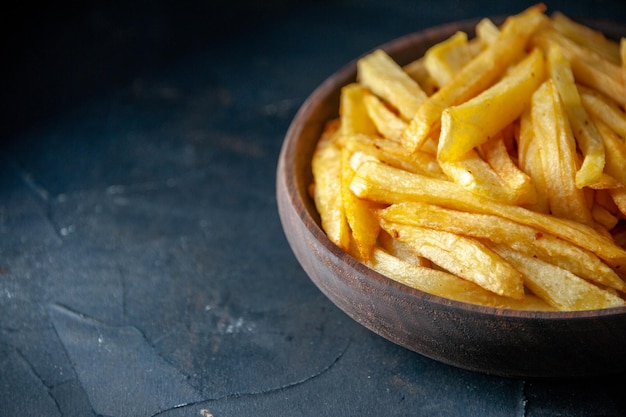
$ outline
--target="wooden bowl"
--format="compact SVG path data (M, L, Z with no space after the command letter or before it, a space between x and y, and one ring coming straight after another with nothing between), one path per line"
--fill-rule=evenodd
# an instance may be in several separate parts
M494 375L513 377L569 377L616 374L626 371L626 307L577 312L537 312L506 310L463 303L432 295L400 284L370 269L331 243L320 226L319 216L306 190L312 181L310 160L324 123L337 115L340 88L355 79L356 65L356 59L325 80L305 101L290 125L280 153L277 170L276 189L279 215L287 239L296 257L305 271L321 291L344 312L370 330L395 343L432 359L461 368ZM380 46L400 64L405 64L422 55L429 46L446 38L458 30L463 30L472 35L476 21L466 21L444 25L402 37ZM626 26L607 22L586 22L616 39L626 33Z

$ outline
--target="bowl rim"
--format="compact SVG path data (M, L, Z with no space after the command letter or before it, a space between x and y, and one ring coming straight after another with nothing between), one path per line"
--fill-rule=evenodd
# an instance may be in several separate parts
M374 47L346 63L326 78L311 92L298 109L286 132L279 156L277 175L277 181L283 181L287 192L287 198L305 227L320 244L335 257L357 272L374 280L380 285L391 286L418 301L423 301L472 314L499 316L510 319L553 320L584 320L602 317L620 316L626 313L626 306L614 307L602 309L565 311L547 311L521 310L475 304L451 299L433 294L411 287L386 276L369 267L346 252L330 241L317 219L312 215L304 201L308 199L311 207L316 208L305 187L298 187L295 165L293 162L302 132L309 123L311 114L315 111L318 105L356 76L356 63L359 58L379 48L385 50L390 56L395 57L404 44L418 42L424 42L433 37L440 37L442 33L452 34L457 30L462 29L471 32L480 18L463 20L441 24L403 35ZM578 20L598 28L608 27L613 33L626 33L626 24L600 19L586 19L582 18ZM304 167L310 170L311 163L310 158L305 162ZM505 17L496 16L492 18L495 22L500 21Z

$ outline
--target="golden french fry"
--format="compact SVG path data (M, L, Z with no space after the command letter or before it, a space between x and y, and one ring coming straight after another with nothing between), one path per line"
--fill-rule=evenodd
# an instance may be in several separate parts
M622 84L626 86L626 37L622 37L620 40L619 46L620 50L621 66L622 78ZM621 103L623 107L625 107L626 109L626 97L624 97Z
M600 309L626 305L625 301L613 292L605 290L588 282L565 269L553 265L528 255L523 254L503 245L488 245L524 275L524 284L535 294L557 309L566 311Z
M476 34L477 39L482 43L483 47L494 43L498 38L500 34L500 30L496 24L492 20L488 18L482 18L477 24L475 28Z
M610 194L609 189L603 189L601 190L597 190L594 194L594 205L599 206L607 210L608 212L617 217L619 214L619 209L615 204Z
M378 131L383 137L400 142L402 133L406 129L407 123L403 120L387 107L383 101L373 94L368 93L363 96L363 102L370 118Z
M435 80L426 68L423 56L415 60L404 66L403 69L410 77L418 83L427 96L431 95L439 88Z
M597 53L576 43L550 27L546 27L535 35L534 40L540 46L547 51L552 43L560 46L565 56L570 62L576 81L581 84L591 87L600 91L617 101L623 104L625 89L622 79L621 68Z
M626 251L617 245L610 239L593 228L585 224L537 212L518 206L504 204L473 193L452 182L436 179L390 167L378 162L370 161L364 163L359 167L349 188L359 197L386 204L390 204L411 201L418 201L471 212L497 215L531 227L569 241L595 254L619 272L626 269Z
M626 115L617 102L597 91L592 89L579 86L582 103L588 113L596 119L605 123L626 141Z
M392 255L381 249L375 249L372 259L368 263L369 267L390 278L405 285L431 294L463 302L508 309L542 311L550 311L555 309L534 295L526 294L523 300L516 300L509 297L500 296L477 285L447 272L412 264Z
M536 141L540 143L544 176L551 181L546 181L547 189L547 195L551 213L555 216L573 220L589 225L593 223L583 190L576 187L575 180L578 164L574 138L564 112L562 103L554 86L553 79L549 79L533 94L531 104L531 111Z
M339 112L340 116L340 133L343 135L350 135L360 133L370 135L375 135L377 131L375 126L370 118L364 103L364 97L366 90L361 84L353 83L343 87L341 91Z
M595 204L592 208L592 214L594 221L603 227L607 230L611 230L618 224L619 218L610 212L605 208L599 205Z
M506 69L510 64L518 60L524 53L527 42L540 25L546 21L544 5L538 5L528 9L517 15L509 17L503 25L500 35L496 41L485 48L457 73L454 79L428 98L419 108L403 135L403 142L407 149L412 152L420 148L431 132L439 127L441 115L446 108L459 104L473 97L492 84Z
M600 120L596 120L597 127L602 136L606 150L606 172L615 178L623 185L621 187L610 189L609 193L620 212L626 216L626 146L623 141L610 127Z
M550 74L560 97L574 136L583 155L583 161L575 176L575 183L578 188L582 188L598 182L603 174L605 159L603 141L594 123L588 115L584 107L576 86L573 73L569 62L565 57L560 46L553 44L548 51L548 65Z
M378 241L380 249L382 249L384 253L392 256L406 263L413 265L431 268L433 264L427 259L417 255L405 244L394 238L385 231L381 229ZM376 252L377 248L373 251Z
M394 204L377 212L378 217L387 221L392 222L433 229L489 241L509 247L518 251L571 271L589 281L625 292L626 284L609 266L604 263L595 255L583 249L576 245L530 226L524 225L496 215L466 212L418 202L407 202Z
M528 174L532 181L535 191L535 202L530 208L537 212L545 213L549 213L549 206L547 194L547 180L543 168L541 150L538 141L535 140L534 128L532 123L530 109L527 107L520 117L519 129L517 133L518 149L518 163L521 170Z
M480 157L476 151L470 150L462 159L451 161L440 161L439 163L444 173L453 181L468 190L495 200L510 204L517 204L522 197L521 191L511 188L498 174L491 166Z
M331 241L342 249L348 251L350 247L350 232L346 217L342 197L341 176L342 150L337 144L338 137L336 127L325 130L314 152L312 160L312 170L314 181L313 198L320 217L322 226Z
M449 83L460 70L471 60L472 56L468 41L468 37L465 32L459 31L447 39L434 45L425 52L424 57L424 65L439 87L441 87Z
M603 145L606 151L606 163L605 169L606 173L612 176L624 186L626 186L626 143L609 126L600 120L596 120L596 125L603 141Z
M514 203L524 206L533 206L537 201L537 193L530 177L516 165L508 151L502 135L498 134L493 138L481 145L480 151L486 161L509 188L516 197Z
M425 228L390 222L381 218L380 222L383 229L392 236L407 245L417 254L430 260L438 266L499 295L505 296L520 300L524 298L524 292L522 275L501 258L478 241L451 233Z
M395 107L406 120L410 120L415 114L420 105L426 100L427 96L418 83L409 76L387 53L379 49L362 58L357 61L357 78L360 83L371 90L374 93Z
M544 80L545 74L544 56L540 49L535 49L518 64L514 66L508 74L495 84L464 103L449 107L443 111L441 118L441 133L439 139L438 158L443 161L452 161L461 159L468 151L493 137L519 117L523 110L527 107L533 93Z
M399 143L385 139L372 137L364 135L352 135L339 138L338 143L342 146L346 147L354 153L361 152L387 164L408 171L422 174L437 178L446 178L446 177L436 159L433 155L421 152L416 152L409 155L406 150ZM358 168L353 165L353 169Z
M600 32L580 23L574 21L561 12L557 11L552 14L551 19L551 24L558 32L584 47L594 51L615 64L620 64L620 59L619 48L616 42L607 38Z
M347 148L343 148L341 165L342 173L341 182L343 206L345 213L346 219L350 228L355 245L356 253L352 253L355 258L365 261L369 259L373 251L380 228L376 217L373 211L376 205L370 201L358 199L350 190L349 186L354 176L354 172L350 165L351 152Z

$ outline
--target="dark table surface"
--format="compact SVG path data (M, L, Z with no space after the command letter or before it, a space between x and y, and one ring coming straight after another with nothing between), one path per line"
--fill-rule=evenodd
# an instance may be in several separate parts
M3 131L0 149L0 416L407 416L618 416L626 410L622 377L567 380L522 380L488 376L450 367L394 345L353 321L324 297L303 272L285 240L277 212L274 187L276 163L284 133L300 104L322 80L348 61L397 36L456 20L516 13L531 4L519 1L276 1L260 4L235 0L222 6L207 2L87 2L81 5L21 5L3 15L2 116ZM626 4L620 0L578 1L550 1L549 10L561 10L572 17L608 19L626 23Z

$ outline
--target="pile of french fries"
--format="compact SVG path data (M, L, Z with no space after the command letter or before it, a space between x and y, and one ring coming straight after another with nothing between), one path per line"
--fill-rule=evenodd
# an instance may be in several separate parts
M421 58L401 67L381 48L357 60L357 80L341 89L339 117L327 123L312 158L313 183L310 189L325 232L332 242L373 269L401 283L429 293L464 302L502 308L549 311L590 310L626 305L626 227L626 38L615 40L558 12L548 15L544 4L538 4L504 20L501 26L486 18L476 24L474 37L460 31L428 49Z

